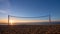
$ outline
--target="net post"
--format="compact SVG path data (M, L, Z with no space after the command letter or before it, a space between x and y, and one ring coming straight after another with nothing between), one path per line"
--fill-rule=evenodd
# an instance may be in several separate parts
M49 25L51 22L51 15L49 13Z
M9 25L9 16L11 15L8 15L8 27Z

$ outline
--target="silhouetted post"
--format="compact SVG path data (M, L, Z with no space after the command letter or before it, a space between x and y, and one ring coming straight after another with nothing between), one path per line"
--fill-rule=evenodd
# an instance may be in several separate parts
M8 27L9 25L9 14L8 16Z
M51 22L51 15L49 13L49 25Z

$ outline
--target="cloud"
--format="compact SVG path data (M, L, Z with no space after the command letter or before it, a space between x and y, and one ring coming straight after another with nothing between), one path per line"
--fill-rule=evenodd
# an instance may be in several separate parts
M5 10L0 10L0 13L7 14L5 13L9 13Z
M0 13L7 14L9 14L10 10L11 6L10 8L10 4L9 0L0 0L0 6L1 4L0 9Z
M0 13L5 14L10 14L11 11L9 10L0 10Z

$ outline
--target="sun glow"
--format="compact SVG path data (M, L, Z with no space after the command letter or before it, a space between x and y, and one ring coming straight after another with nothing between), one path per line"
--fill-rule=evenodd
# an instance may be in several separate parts
M10 20L10 25L13 25L14 21L12 20Z

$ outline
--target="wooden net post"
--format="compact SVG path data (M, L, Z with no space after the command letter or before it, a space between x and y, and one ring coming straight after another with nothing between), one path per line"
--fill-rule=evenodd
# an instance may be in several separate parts
M8 26L9 24L9 16L11 15L8 15Z
M49 13L49 25L51 22L51 15Z

